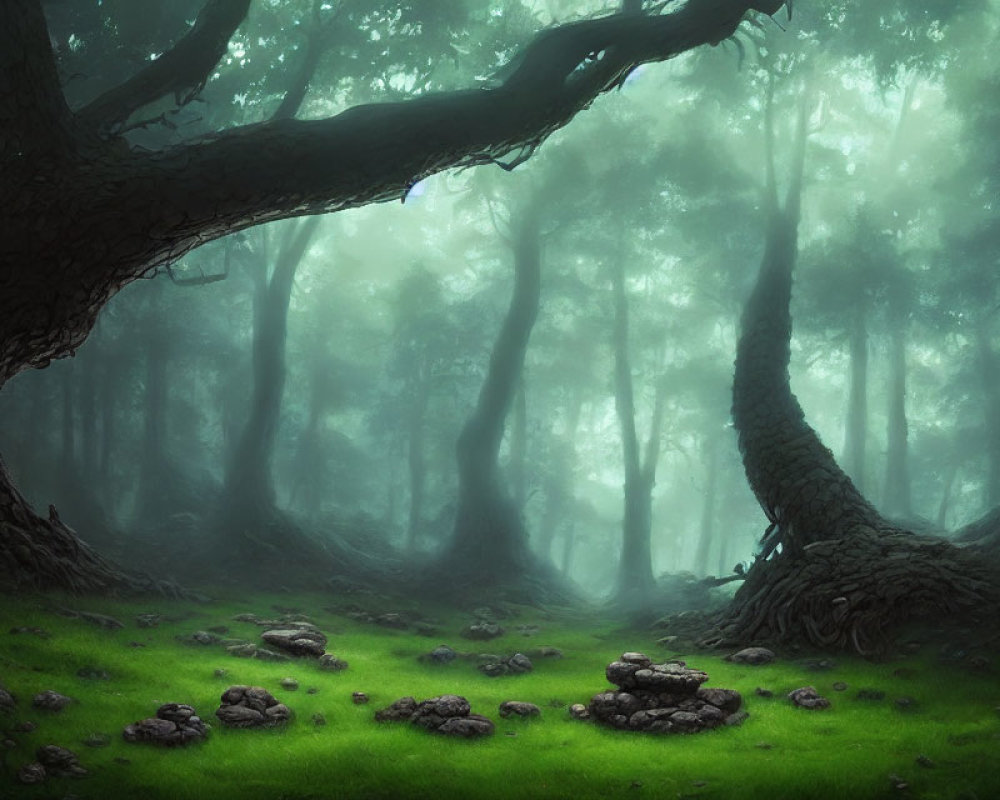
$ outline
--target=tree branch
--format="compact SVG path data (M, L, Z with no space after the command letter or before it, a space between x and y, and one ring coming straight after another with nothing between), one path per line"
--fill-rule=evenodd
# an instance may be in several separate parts
M134 111L171 93L177 95L179 105L187 102L199 93L212 70L227 51L229 40L247 14L250 0L209 0L202 10L191 30L169 50L153 61L124 83L102 94L78 112L78 116L84 124L103 133L117 130Z

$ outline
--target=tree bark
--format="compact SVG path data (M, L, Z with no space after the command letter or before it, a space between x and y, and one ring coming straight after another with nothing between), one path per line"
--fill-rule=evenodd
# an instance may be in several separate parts
M801 105L791 181L784 207L779 207L773 178L768 180L769 216L765 248L757 283L744 309L734 378L733 413L748 480L770 523L757 559L729 608L720 617L719 629L705 639L705 644L803 641L822 648L852 648L865 654L885 648L891 629L913 618L950 614L970 617L995 613L1000 596L997 572L975 548L959 549L940 539L915 535L884 520L857 490L807 423L789 384L791 320L789 309L793 270L796 260L802 168L806 136L805 104Z
M717 434L708 436L705 443L708 459L706 467L706 478L698 543L695 556L694 571L696 575L707 575L709 570L709 556L712 544L715 538L715 519L717 511L717 490L719 466L719 456L720 444Z
M527 498L527 411L525 381L525 377L522 371L514 401L512 426L510 440L510 460L509 465L510 481L512 488L512 499L519 513L523 513Z

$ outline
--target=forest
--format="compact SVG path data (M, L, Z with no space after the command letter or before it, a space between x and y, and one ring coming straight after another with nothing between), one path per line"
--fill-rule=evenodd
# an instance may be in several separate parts
M57 713L77 738L113 734L72 797L125 784L149 797L283 797L575 796L988 798L1000 789L997 767L969 771L1000 739L1000 699L993 664L1000 650L1000 76L990 49L1000 33L998 0L843 0L172 0L1 0L0 70L0 775L28 797L68 797L77 757L53 755ZM152 751L142 767L129 743L170 725L175 744L205 738L187 720L229 685L206 744ZM251 707L249 684L292 713L249 745L224 707ZM390 719L474 739L495 725L474 712L498 702L506 736L467 745L382 727ZM719 727L708 736L683 737L668 765L639 778L667 745L649 734ZM255 769L267 747L289 753L281 775ZM813 738L842 758L809 772ZM54 689L80 701L58 710L37 699ZM444 759L456 763L451 779L421 771ZM813 709L846 715L817 732ZM115 732L161 705L145 728Z

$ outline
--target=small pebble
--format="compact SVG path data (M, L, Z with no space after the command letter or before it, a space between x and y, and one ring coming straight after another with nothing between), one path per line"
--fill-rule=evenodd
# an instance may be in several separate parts
M845 691L849 688L847 683L841 681L837 681L832 684L832 688L836 691L840 692Z
M774 745L772 743L761 741L756 743L755 747L764 750L768 750L773 749Z
M218 678L222 678L227 676L228 672L225 668L216 668L213 672L214 677Z
M760 687L756 687L755 693L759 696L765 698L773 698L773 692L768 689Z
M312 695L316 694L319 691L317 687L309 687L306 691L307 694Z
M925 768L933 768L937 765L926 755L921 754L917 756L915 760L918 765Z
M312 720L315 726L317 727L326 725L326 719L324 715L320 713L314 713L312 716Z
M280 684L283 688L289 691L294 691L298 689L299 685L298 681L296 679L289 677L281 679Z
M359 705L365 704L369 702L369 698L367 694L363 692L357 691L352 693L352 699L354 704Z

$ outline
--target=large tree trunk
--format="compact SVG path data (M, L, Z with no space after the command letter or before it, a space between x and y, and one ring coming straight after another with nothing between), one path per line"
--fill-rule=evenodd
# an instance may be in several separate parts
M665 403L665 383L659 381L644 457L640 452L635 420L635 408L629 344L629 318L623 261L617 258L612 265L612 279L615 308L613 341L614 349L615 405L621 433L625 477L621 556L614 604L627 611L639 610L650 605L656 584L652 568L651 539L652 509L652 493L660 447L660 435Z
M703 501L700 529L694 564L694 571L696 575L707 575L709 570L709 556L712 544L716 536L715 520L717 512L717 501L716 500L719 468L719 453L721 446L719 434L710 434L704 440L704 447L707 451L706 480Z
M769 215L765 249L756 286L744 309L734 380L733 411L747 478L770 523L760 555L708 643L782 642L799 641L826 648L851 648L866 654L885 646L889 632L900 623L919 617L944 614L970 616L995 613L998 596L997 574L974 548L960 549L940 539L915 535L884 520L857 490L809 425L789 385L791 319L789 307L796 250L806 119L804 104L800 111L798 138L794 149L793 176L784 207L779 206L772 176L769 182Z
M904 301L896 289L890 298L889 320L890 324L889 383L887 425L887 454L885 488L883 507L884 512L894 518L904 520L912 518L912 502L908 452L908 427L905 404L906 394L906 332L907 310L903 306Z
M774 14L782 0L694 0L665 15L616 15L547 29L526 46L516 68L497 86L421 96L411 101L356 107L326 120L296 121L283 112L266 124L230 128L214 136L153 152L130 148L121 133L130 116L162 98L187 96L205 82L249 8L249 0L209 0L188 34L133 76L74 112L69 109L61 88L41 0L4 3L0 39L0 165L7 196L17 199L0 208L0 386L18 373L73 353L86 338L101 308L126 285L176 261L201 244L262 222L398 199L417 181L451 167L488 163L535 146L644 62L664 61L703 44L716 44L734 34L748 11ZM31 513L4 473L8 502L0 502L0 561L12 562L16 540L26 535L56 554L76 552L71 532ZM53 572L38 566L38 582L51 582Z
M992 509L1000 504L1000 357L993 348L988 332L988 328L985 326L977 332L977 354L983 391L985 442L986 448L987 470L983 500L985 508Z
M410 411L408 437L409 502L406 543L407 550L412 553L417 551L423 523L423 512L426 489L426 458L425 453L426 415L430 397L431 380L428 360L424 355L418 367L417 381Z

